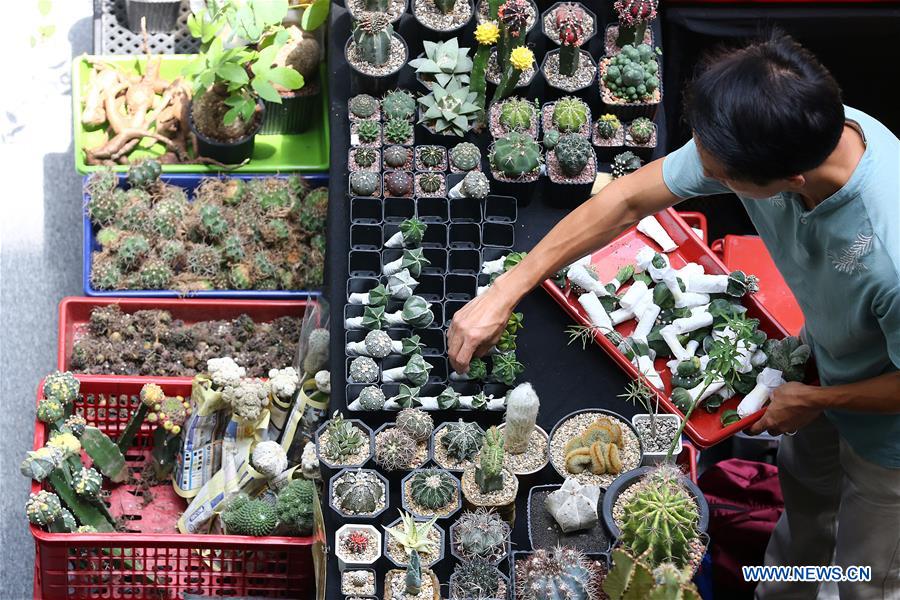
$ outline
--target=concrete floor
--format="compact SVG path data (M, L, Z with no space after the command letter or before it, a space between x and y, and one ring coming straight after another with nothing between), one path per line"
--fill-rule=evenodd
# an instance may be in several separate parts
M0 522L0 598L12 600L32 598L34 545L23 513L30 482L19 473L18 466L32 443L36 386L41 377L56 368L57 306L62 296L81 295L81 177L75 172L73 159L70 75L71 58L92 49L92 0L56 0L47 16L40 16L36 2L22 4L15 12L6 12L0 30L7 44L4 63L5 81L0 92L0 163L3 180L0 220L0 413L3 417L0 438L0 508L2 515ZM50 22L56 29L47 39L33 47L29 38Z

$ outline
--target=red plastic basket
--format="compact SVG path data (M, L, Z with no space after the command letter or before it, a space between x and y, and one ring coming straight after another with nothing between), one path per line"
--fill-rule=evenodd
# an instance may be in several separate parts
M189 324L209 320L231 319L247 313L255 322L267 322L283 316L291 316L302 317L308 305L313 304L313 300L295 300L287 301L263 300L201 299L125 298L66 297L60 302L59 310L58 361L57 369L70 370L70 359L75 339L87 326L91 311L95 307L119 304L124 312L131 313L141 310L160 309L169 311L174 319L180 319ZM140 381L189 381L189 377L141 377Z
M687 474L692 482L698 483L698 457L699 453L695 446L688 440L682 440L682 450L677 457L676 462Z
M729 272L723 263L695 234L675 210L670 208L657 214L658 221L679 247L668 255L673 268L679 268L690 262L696 262L703 266L707 273L724 274ZM741 398L737 396L726 401L717 413L709 413L704 410L695 410L684 431L699 447L709 447L748 427L762 416L764 409L723 428L720 422L720 411L736 408ZM632 264L638 251L645 246L658 247L650 238L631 227L606 246L592 255L591 261L602 281L609 281L622 265ZM770 337L781 338L789 335L757 299L751 296L744 298L748 317L760 319L759 328ZM590 326L590 321L575 297L571 295L568 289L562 290L548 279L543 284L545 291L579 323ZM636 368L604 335L597 333L593 338L632 378L643 377ZM665 392L657 392L662 408L674 414L681 414L668 397L671 392L670 375L665 359L658 358L655 367L660 373L665 385ZM634 330L635 322L631 320L616 327L616 331L626 338Z
M143 490L138 482L117 485L107 499L113 516L127 522L128 533L72 534L49 533L31 525L36 548L35 567L35 597L47 599L176 599L187 593L209 596L255 596L277 598L310 598L315 587L311 549L316 537L259 537L179 534L173 525L187 503L175 494L170 484L162 484ZM113 376L77 376L81 383L81 393L74 407L86 420L114 438L124 429L146 378ZM151 428L145 425L137 434L133 449L126 454L130 475L138 478L152 446ZM190 396L190 382L160 382L167 395ZM45 424L36 421L34 449L43 447L47 433ZM32 492L40 491L42 485L32 481ZM153 499L145 504L144 496L149 492Z

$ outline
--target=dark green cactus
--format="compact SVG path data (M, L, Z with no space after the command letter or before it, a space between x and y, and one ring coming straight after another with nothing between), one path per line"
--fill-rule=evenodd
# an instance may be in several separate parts
M439 146L430 145L428 146L423 146L418 149L418 155L421 162L424 166L431 168L442 166L444 162L445 150Z
M451 148L449 156L452 166L461 171L469 171L477 169L480 165L481 157L481 152L477 145L467 142L463 142Z
M357 196L374 196L378 188L378 175L374 173L366 171L353 172L350 176L350 185L351 193Z
M503 555L506 549L506 543L510 536L510 527L496 512L480 508L473 512L465 512L458 519L453 529L454 541L459 555L466 559L480 558L485 559L496 559Z
M553 151L564 174L569 177L577 177L585 168L593 155L593 150L588 139L576 133L570 133L562 136Z
M497 140L494 144L490 157L490 161L493 168L509 178L517 178L535 173L539 169L541 162L541 148L530 134L513 132Z
M524 370L524 366L518 361L514 352L506 352L497 354L492 357L492 377L499 382L509 386L513 385L516 379Z
M395 119L409 120L415 115L416 103L414 96L408 91L399 89L388 92L381 101L382 112L385 116L385 120L389 121Z
M151 226L154 232L164 238L171 238L175 236L183 219L189 208L186 201L179 200L174 198L170 198L157 202L154 206L151 212Z
M637 170L641 167L642 162L640 158L630 151L626 151L615 156L611 165L611 171L614 179L627 175Z
M448 456L458 461L464 461L473 458L482 447L484 440L485 434L477 424L465 422L461 419L456 423L448 423L441 438L441 444L445 449Z
M450 582L450 598L492 598L499 597L500 583L503 578L498 568L481 558L475 559L458 563L454 569Z
M127 180L130 185L137 188L145 189L156 183L162 171L160 163L152 159L146 159L129 165L127 176Z
M354 158L354 162L358 167L367 168L371 166L376 162L377 154L375 150L371 148L357 148L354 152L353 156Z
M410 495L414 502L421 507L432 511L436 511L449 506L457 496L457 486L456 479L448 472L441 469L432 468L419 470L413 473L408 482Z
M356 126L356 132L361 143L368 144L376 142L381 134L381 126L376 120L366 119L358 122Z
M246 535L259 537L270 535L275 529L277 522L276 509L269 503L260 499L247 499L239 502L232 501L221 515L221 519L225 526L226 533L233 535Z
M650 101L659 87L659 67L657 58L653 48L646 44L640 44L639 46L625 45L618 54L609 59L603 79L603 84L615 98L624 103L634 103Z
M437 173L428 172L418 175L418 181L421 191L427 194L435 194L441 189L443 182L443 177Z
M294 479L283 489L278 494L275 506L275 511L279 522L284 529L291 534L303 536L312 534L313 528L314 502L316 495L315 483L306 479Z
M368 12L361 14L353 25L352 36L353 40L356 45L356 52L362 60L374 66L380 66L385 64L389 61L392 38L394 30L389 15L383 12Z
M395 169L402 167L409 162L410 156L410 151L409 149L399 145L393 145L384 149L383 154L383 158L386 166Z
M475 469L475 480L482 494L485 494L502 489L504 484L504 441L502 433L496 427L491 426L486 432L484 438L484 444L481 450L480 460Z
M87 210L92 222L98 225L104 226L113 223L123 206L125 201L125 194L124 190L115 188L107 191L98 191L92 194L87 205Z
M379 101L371 95L365 94L360 94L351 98L349 105L349 110L352 115L360 119L367 119L375 114L379 107Z
M413 125L405 118L391 118L384 123L383 130L383 135L386 142L393 144L408 144L413 134Z
M132 234L123 238L119 247L117 254L118 265L122 270L127 271L137 268L150 251L150 244L145 236L138 234Z
M650 142L655 129L653 122L649 119L645 117L641 117L634 120L629 126L628 131L634 143L642 145Z
M597 131L600 138L610 140L614 138L621 126L621 123L616 115L610 114L604 114L597 120Z
M464 196L471 198L481 199L486 197L490 191L490 183L486 175L478 171L471 171L465 174L462 184L462 192Z
M384 499L386 490L384 485L381 481L373 472L362 470L358 471L346 471L333 486L333 503L344 512L359 514L373 514Z

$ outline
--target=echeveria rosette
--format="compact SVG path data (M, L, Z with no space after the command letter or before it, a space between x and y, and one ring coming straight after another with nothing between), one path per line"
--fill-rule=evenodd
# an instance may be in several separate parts
M424 111L420 113L419 123L430 127L436 134L462 137L471 129L472 123L476 118L479 108L476 102L476 93L472 91L470 87L462 84L456 80L451 80L447 86L434 85L430 94L422 97L418 100Z
M516 379L524 370L524 366L518 361L514 352L498 353L492 357L492 377L499 382L509 386L513 385Z
M456 37L444 42L433 42L426 39L423 43L425 56L409 61L409 65L415 69L417 74L424 75L423 81L433 80L439 85L446 88L453 79L464 84L469 82L469 74L473 68L473 61L468 55L469 48L461 48Z
M500 33L498 25L492 21L487 21L478 25L475 30L475 38L478 43L478 47L473 62L470 90L475 94L474 103L477 107L476 119L477 129L481 129L485 126L486 78L486 70L492 46L497 43Z
M524 46L519 46L512 50L509 57L508 64L503 68L498 56L498 63L504 70L501 75L501 79L495 91L493 98L493 102L497 102L509 96L518 84L522 72L532 67L534 63L534 53L528 48Z
M415 278L421 275L423 268L431 265L430 261L425 257L421 248L404 250L401 257L384 265L383 270L383 274L387 276L391 276L399 273L403 270L407 270L410 276Z

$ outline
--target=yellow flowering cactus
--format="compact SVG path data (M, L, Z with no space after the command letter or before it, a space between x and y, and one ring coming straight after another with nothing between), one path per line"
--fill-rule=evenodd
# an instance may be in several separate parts
M513 49L510 55L510 64L516 69L520 71L524 71L532 66L534 59L534 54L529 48L522 46Z
M493 45L498 41L500 33L498 25L492 21L487 21L477 26L475 32L476 41L481 45Z
M79 454L81 450L81 444L78 439L72 433L57 433L47 442L47 446L61 450L66 456L71 456Z

